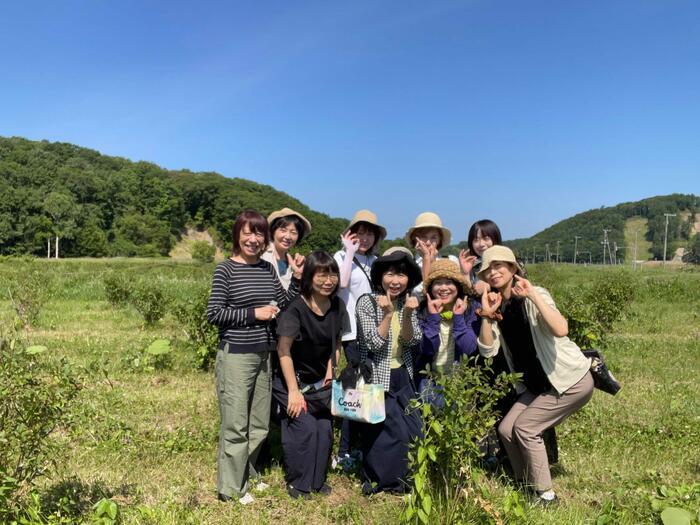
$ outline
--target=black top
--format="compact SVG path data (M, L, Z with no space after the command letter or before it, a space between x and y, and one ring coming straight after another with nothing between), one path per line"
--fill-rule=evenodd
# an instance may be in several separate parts
M291 350L292 359L298 381L308 384L314 383L324 378L333 347L333 340L337 346L343 334L349 331L349 320L344 302L337 297L332 298L330 307L324 315L319 315L313 312L301 296L292 301L280 318L277 327L277 335L290 337L294 338Z
M510 352L515 372L523 373L523 382L529 391L536 395L541 394L552 388L537 356L529 323L522 299L514 297L503 305L502 310L503 319L498 324Z
M288 292L284 289L272 265L268 261L260 259L256 264L245 264L228 259L216 266L207 311L208 321L219 328L220 349L228 343L228 351L234 353L275 351L276 341L273 324L269 322L257 320L255 316L255 308L268 305L274 301L278 307L283 310L294 296L298 295L298 280L293 279Z

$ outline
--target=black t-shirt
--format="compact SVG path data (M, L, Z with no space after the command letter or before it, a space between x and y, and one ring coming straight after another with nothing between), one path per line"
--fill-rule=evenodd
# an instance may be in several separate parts
M291 355L298 380L304 383L309 384L319 381L325 377L328 361L330 359L333 342L337 345L343 334L350 331L349 320L344 302L337 297L333 297L329 308L325 315L318 315L311 310L302 297L298 296L287 308L279 319L276 330L277 336L285 336L294 338L291 350Z
M503 319L498 324L510 352L515 372L523 373L523 382L531 393L538 395L543 393L552 388L537 356L529 323L522 299L514 297L503 305L502 310Z

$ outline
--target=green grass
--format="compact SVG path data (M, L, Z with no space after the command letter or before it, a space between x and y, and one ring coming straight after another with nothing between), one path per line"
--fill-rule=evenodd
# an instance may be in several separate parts
M209 284L213 265L125 259L121 260L46 261L37 263L53 291L28 339L81 366L84 386L74 412L74 426L55 437L64 443L56 471L40 480L38 490L48 508L70 489L92 503L106 494L119 504L123 523L272 523L397 523L403 500L395 496L361 497L357 478L332 472L330 479L334 494L306 501L291 501L285 493L282 467L274 466L265 476L273 488L250 507L217 503L215 486L218 415L213 374L194 370L179 322L170 314L151 328L144 328L137 312L130 307L113 309L105 300L101 280L104 271L127 271L135 278L144 276L161 277L176 297L184 297L190 291ZM556 508L542 509L525 503L525 517L510 522L541 524L594 523L600 516L610 516L613 523L637 523L660 522L648 499L663 485L674 487L695 483L700 476L700 333L700 272L648 270L632 273L637 293L628 315L616 325L604 355L624 388L615 398L597 391L589 405L558 427L561 462L554 470L554 483L562 501ZM595 272L613 272L619 269L540 265L529 268L533 282L549 287L555 298L567 287L587 286ZM149 371L134 366L134 359L156 338L169 338L175 347L170 369ZM0 291L26 267L25 261L4 260L0 265ZM500 508L509 487L495 476L485 480L496 508ZM9 323L14 317L9 300L0 301L0 322Z

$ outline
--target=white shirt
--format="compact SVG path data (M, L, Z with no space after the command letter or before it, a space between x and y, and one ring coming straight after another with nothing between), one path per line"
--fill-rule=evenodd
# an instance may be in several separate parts
M338 295L345 303L350 321L350 332L343 335L342 340L345 341L355 340L357 336L356 305L358 298L372 291L371 283L369 279L371 267L374 262L377 258L375 255L369 255L355 254L355 258L360 262L361 268L353 260L348 286L339 290ZM341 268L346 255L344 250L334 253L334 258Z

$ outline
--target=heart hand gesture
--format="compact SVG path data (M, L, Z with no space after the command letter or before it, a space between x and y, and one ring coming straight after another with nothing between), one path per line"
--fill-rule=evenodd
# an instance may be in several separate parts
M523 298L531 298L534 292L534 288L530 282L526 278L515 275L516 284L512 288L512 292L516 297Z
M347 256L352 258L357 251L359 247L359 240L357 234L351 233L349 229L346 233L341 236L341 240Z
M467 302L462 299L457 299L454 304L452 309L453 313L455 316L464 314L467 308Z
M459 261L461 270L464 275L469 275L476 261L477 257L470 254L469 250L461 250L459 254Z
M502 296L500 292L490 292L484 291L482 298L482 304L481 308L483 315L487 316L491 316L497 312L502 302Z
M443 309L443 302L439 299L430 299L430 295L426 295L427 308L430 314L440 314Z

